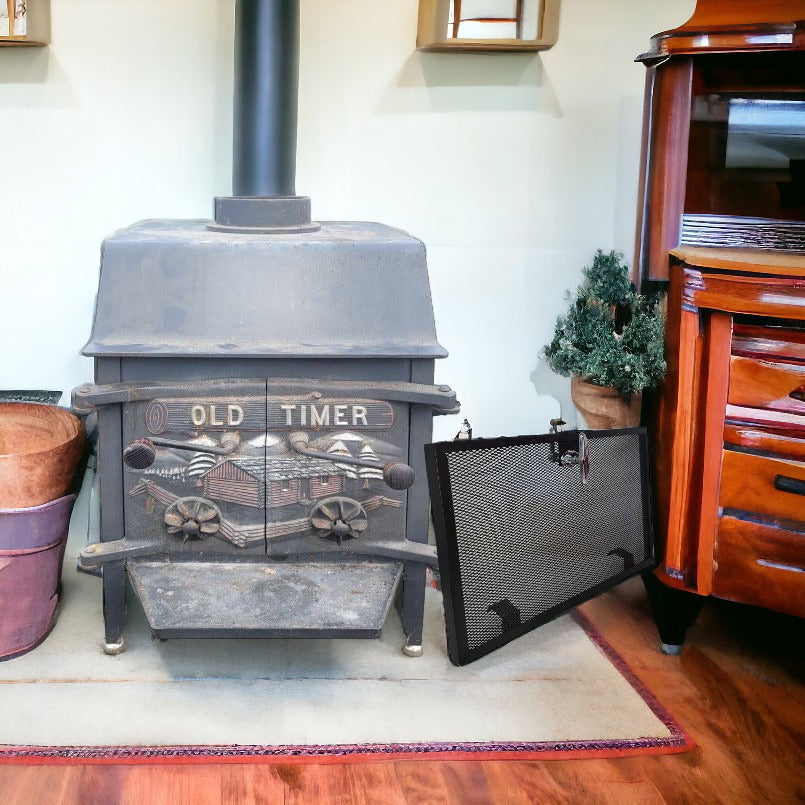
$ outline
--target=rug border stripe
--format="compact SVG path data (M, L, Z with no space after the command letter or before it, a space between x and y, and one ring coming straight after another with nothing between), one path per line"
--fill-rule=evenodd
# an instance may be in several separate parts
M697 746L692 738L682 727L665 707L659 701L632 669L627 662L615 649L585 614L577 608L570 613L573 618L596 646L619 672L644 701L657 718L668 728L672 738L680 742L685 748L678 751L687 751Z
M41 765L104 764L279 763L317 763L321 764L413 760L460 760L473 761L496 760L553 760L620 757L682 753L691 750L696 743L648 689L623 658L579 609L574 609L570 614L595 645L638 694L671 735L628 739L611 739L570 741L453 743L290 745L259 746L245 745L117 746L56 746L0 745L0 764Z

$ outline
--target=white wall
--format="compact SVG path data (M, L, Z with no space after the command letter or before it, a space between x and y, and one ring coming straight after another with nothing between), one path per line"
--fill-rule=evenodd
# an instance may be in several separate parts
M549 338L566 289L574 288L596 248L619 248L631 260L636 203L644 68L632 61L655 32L680 24L691 15L695 0L563 0L558 45L541 55L428 54L415 52L417 0L301 0L302 18L297 190L312 197L314 218L379 221L404 228L427 243L439 339L452 355L437 365L437 377L455 388L478 435L544 431L559 409L549 393L562 397L567 385L538 368L538 350ZM0 387L69 389L92 378L91 361L78 355L89 333L102 237L143 217L208 217L213 195L228 195L231 157L232 0L51 0L52 44L47 50L1 49L0 58ZM459 420L436 420L436 437L451 437Z

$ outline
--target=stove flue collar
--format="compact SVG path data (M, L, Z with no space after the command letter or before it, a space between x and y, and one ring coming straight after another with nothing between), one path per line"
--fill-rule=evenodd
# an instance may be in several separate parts
M209 230L225 232L263 234L288 234L314 232L320 229L320 224L311 220L311 207L310 198L306 196L275 196L267 197L233 196L231 197L215 197L214 208L215 219L206 226Z

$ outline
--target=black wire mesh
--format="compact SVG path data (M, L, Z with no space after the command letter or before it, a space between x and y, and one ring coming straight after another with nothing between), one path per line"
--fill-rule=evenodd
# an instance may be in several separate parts
M460 665L472 661L652 564L645 430L641 429L586 432L589 451L589 479L584 484L578 464L563 465L562 458L572 461L579 444L578 432L489 440L478 439L427 445L428 471L447 623L448 647L452 661Z

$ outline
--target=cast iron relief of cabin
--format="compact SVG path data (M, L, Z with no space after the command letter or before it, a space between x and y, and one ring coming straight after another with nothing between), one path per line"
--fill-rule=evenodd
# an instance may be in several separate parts
M396 417L392 402L366 399L323 398L320 394L266 397L263 385L234 396L158 399L130 404L124 453L126 498L125 507L126 534L137 539L160 540L167 552L314 553L336 550L349 540L405 531L404 491L396 491L384 481L384 469L405 458L408 435L405 415Z

